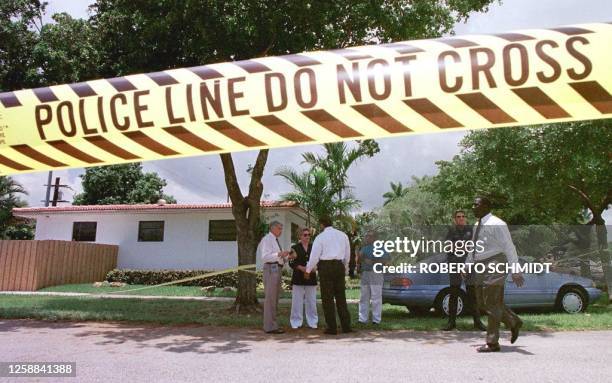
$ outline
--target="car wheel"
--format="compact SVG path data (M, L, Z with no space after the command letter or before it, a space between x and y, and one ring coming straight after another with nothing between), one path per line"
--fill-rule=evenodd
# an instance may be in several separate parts
M450 288L446 288L440 292L435 302L435 311L443 316L448 317L449 313ZM466 294L461 289L460 291L457 303L457 316L462 315L466 310Z
M573 314L582 312L586 309L587 303L584 293L579 289L575 287L571 287L560 291L557 302L557 308L566 313Z

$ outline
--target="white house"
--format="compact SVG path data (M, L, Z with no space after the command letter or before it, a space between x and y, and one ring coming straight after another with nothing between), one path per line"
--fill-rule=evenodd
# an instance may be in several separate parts
M133 269L196 269L213 270L234 267L238 265L237 254L236 231L230 204L226 204L188 204L66 206L19 208L12 210L15 216L36 220L35 240L45 239L83 241L119 245L118 267ZM294 202L262 201L262 213L267 222L278 221L284 225L283 234L279 240L283 249L288 249L296 235L297 228L306 225L306 212ZM261 260L257 256L260 267Z

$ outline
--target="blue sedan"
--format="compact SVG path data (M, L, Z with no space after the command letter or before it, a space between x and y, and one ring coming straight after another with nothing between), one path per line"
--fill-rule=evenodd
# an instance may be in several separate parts
M553 308L570 314L582 312L586 309L589 303L598 299L602 293L590 279L563 273L549 272L551 273L524 274L525 284L520 288L516 287L509 275L506 281L505 294L505 302L509 307L525 309L533 308L542 309ZM448 303L450 295L448 274L427 274L415 272L404 274L386 274L383 289L383 303L406 306L413 313L429 312L432 307L438 312L444 315L448 315L449 307ZM465 289L463 285L458 301L457 310L459 316L467 309ZM420 262L433 263L439 263L446 262L446 254L438 254L425 259Z

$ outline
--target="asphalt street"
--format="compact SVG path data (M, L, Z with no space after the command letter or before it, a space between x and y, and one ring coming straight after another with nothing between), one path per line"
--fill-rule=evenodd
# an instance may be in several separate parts
M323 335L321 330L301 330L271 337L258 330L193 326L170 326L85 322L52 322L21 320L0 320L0 361L76 362L77 378L0 378L1 382L221 382L343 382L460 382L471 381L504 382L609 382L612 375L612 331L558 332L523 333L515 345L509 345L507 332L503 334L502 353L479 355L475 350L482 342L483 334L475 332L364 331L334 337Z

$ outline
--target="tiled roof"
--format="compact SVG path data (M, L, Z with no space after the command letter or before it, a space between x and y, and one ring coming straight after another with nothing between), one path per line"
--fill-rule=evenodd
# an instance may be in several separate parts
M113 212L126 211L145 211L168 210L197 210L220 209L227 209L232 207L232 203L219 203L215 204L134 204L130 205L126 204L116 205L72 205L52 207L37 207L13 208L13 214L17 216L46 213L78 212L101 211ZM266 208L299 208L299 203L292 201L261 201L261 207Z

